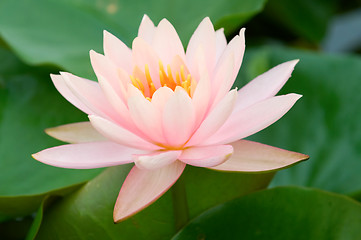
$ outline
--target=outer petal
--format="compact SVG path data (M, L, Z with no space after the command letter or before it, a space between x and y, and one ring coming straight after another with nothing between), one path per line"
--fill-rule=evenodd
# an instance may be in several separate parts
M216 132L225 122L232 112L237 98L237 90L233 90L229 92L209 114L205 119L189 141L185 146L192 146L196 145L200 143L203 145L203 141Z
M134 166L124 182L116 202L114 212L114 221L119 222L135 214L148 206L158 199L161 196L175 183L182 173L185 167L184 163L177 161L171 164L156 170L142 170Z
M212 80L212 86L213 106L214 106L228 93L233 84L234 80L233 74L234 68L234 56L232 53L225 57L221 58L217 65L214 76Z
M155 30L156 29L153 22L151 20L147 15L144 15L141 22L140 26L138 30L138 37L140 37L146 41L150 44L152 43L153 38Z
M202 145L217 144L223 144L233 142L240 139L247 137L257 132L262 130L275 122L288 112L289 110L301 96L297 94L286 94L288 95L277 96L263 101L253 105L245 109L238 111L233 112L232 114L223 126L213 135L209 138L202 142Z
M187 164L199 167L211 167L216 166L223 163L224 162L232 155L233 151L233 147L230 145L215 145L217 146L194 147L189 148L184 150L179 158L179 160Z
M118 121L120 117L116 115L116 112L106 98L101 89L98 83L93 81L78 77L69 73L61 72L61 74L72 93L90 109L97 115L106 116L112 119Z
M180 149L175 151L159 151L148 154L138 155L133 155L133 159L135 163L136 166L141 169L153 170L161 168L174 162L177 160L181 153Z
M185 61L185 54L183 46L181 41L176 31L172 25L168 20L164 19L163 18L156 29L153 40L152 45L155 50L158 54L158 55L164 63L164 65L171 64L173 57L178 55Z
M226 171L249 172L264 172L281 169L287 167L296 163L300 161L307 160L309 156L299 153L285 150L270 146L255 142L244 140L240 140L231 144L234 148L234 152L231 158L222 164L211 168L215 170Z
M98 77L99 84L103 92L110 104L111 104L113 108L119 116L119 120L118 122L124 127L130 130L134 130L134 125L130 117L129 111L127 106L120 97L114 90L114 89L109 83L109 82L100 75Z
M207 64L209 72L214 67L216 55L216 37L213 26L209 18L207 16L199 25L193 34L188 44L187 49L186 55L188 66L190 68L196 64L194 61L196 53L199 47L202 46L205 51Z
M57 90L61 93L63 97L76 107L82 111L88 114L94 114L94 111L92 110L86 105L71 91L69 87L66 83L63 77L60 75L50 74L51 78Z
M236 109L241 109L252 105L260 101L264 100L273 96L278 92L290 77L293 70L295 66L299 60L295 60L286 62L279 65L260 75L250 82L245 86L239 90L239 93L237 102Z
M90 53L90 57L92 66L98 78L99 82L106 80L110 86L111 85L114 90L119 96L123 96L125 91L124 86L121 82L116 65L106 57L105 56L95 52L96 51L91 50ZM131 61L131 58L128 58L128 61Z
M123 145L138 149L151 150L157 150L161 148L153 144L133 133L125 129L120 126L109 121L103 118L97 116L91 115L89 118L91 123L96 130L111 140Z
M103 34L104 36L104 52L105 56L111 60L115 65L129 72L131 71L131 50L119 39L110 33L104 30Z
M114 166L132 162L132 154L141 152L139 150L130 148L111 142L93 142L89 143L69 144L46 149L31 156L37 160L46 164L58 167L78 169L87 169Z
M102 141L106 141L107 139L94 129L90 123L91 122L80 122L76 123L68 124L46 129L45 132L52 137L65 142L74 143L91 142Z
M165 136L167 143L173 146L177 146L182 145L188 140L192 133L194 129L195 117L195 110L192 101L186 92L181 88L177 87L173 96L169 99L164 108L163 117L163 128Z
M219 29L215 32L216 36L216 63L225 49L227 45L227 41L224 33L224 29L222 28L220 29Z

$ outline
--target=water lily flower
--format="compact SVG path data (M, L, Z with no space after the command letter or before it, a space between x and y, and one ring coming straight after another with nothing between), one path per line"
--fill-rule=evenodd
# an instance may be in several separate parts
M33 155L34 158L44 163L58 167L82 169L106 167L134 162L134 166L129 173L121 188L114 210L114 221L118 222L131 216L153 203L177 181L187 164L222 171L257 172L269 171L283 168L308 158L306 155L288 151L243 139L267 127L283 116L301 96L297 94L274 96L289 78L298 60L282 63L256 78L239 90L231 89L241 65L245 48L244 29L227 44L223 29L215 31L209 17L203 20L193 34L185 51L177 33L173 26L164 18L156 27L148 17L144 16L131 49L109 32L104 31L104 55L90 51L91 63L99 82L89 80L64 72L59 75L50 75L58 91L71 103L89 116L90 121L65 125L47 130L48 134L69 144L46 149Z

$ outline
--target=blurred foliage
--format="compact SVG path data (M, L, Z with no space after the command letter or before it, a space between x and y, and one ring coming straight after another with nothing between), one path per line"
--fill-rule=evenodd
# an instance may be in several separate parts
M94 79L88 55L90 48L102 53L102 31L106 28L130 46L144 12L157 23L165 17L173 23L185 44L201 19L209 15L216 28L224 27L229 41L242 25L246 27L246 55L235 86L240 87L259 74L282 62L297 58L301 60L281 94L295 92L305 95L286 116L267 129L255 135L251 139L279 147L310 154L311 160L278 173L272 182L272 186L291 184L317 188L338 193L330 193L314 189L294 187L279 187L250 194L254 191L266 187L272 175L260 175L224 174L188 167L184 177L188 182L187 191L192 221L175 239L193 239L196 234L215 236L226 229L232 238L242 232L242 239L267 239L264 234L274 234L283 239L296 239L294 233L302 239L355 239L361 219L360 204L341 194L349 194L357 200L361 200L361 140L361 118L359 107L361 100L361 44L361 0L319 0L223 0L199 1L179 0L135 1L117 0L0 0L0 239L24 239L29 229L28 239L125 239L131 237L137 239L168 239L176 233L173 227L172 199L169 192L144 211L120 224L113 225L111 216L116 196L129 166L116 167L105 170L72 170L49 167L30 158L32 153L61 143L45 135L43 129L57 125L85 120L86 116L65 101L51 84L49 74L63 70ZM30 229L31 221L37 208L38 212Z

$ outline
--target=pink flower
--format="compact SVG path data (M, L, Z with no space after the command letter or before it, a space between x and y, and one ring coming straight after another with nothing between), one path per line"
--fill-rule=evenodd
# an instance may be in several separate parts
M89 115L90 122L75 123L47 130L51 136L73 144L49 148L33 155L35 159L47 164L59 167L84 169L106 167L134 162L135 164L122 186L114 210L114 220L118 222L138 212L156 200L176 182L187 164L223 171L258 172L268 171L282 168L308 158L308 156L241 139L251 135L265 128L283 116L301 96L297 94L274 96L289 78L298 60L290 61L279 65L259 76L240 90L231 89L240 67L245 47L244 29L227 44L223 29L215 31L209 18L204 18L190 39L186 52L173 26L164 18L156 28L148 17L144 16L131 49L110 33L104 31L104 56L90 50L91 63L98 79L98 83L63 72L58 75L51 75L55 87L67 100L84 112Z

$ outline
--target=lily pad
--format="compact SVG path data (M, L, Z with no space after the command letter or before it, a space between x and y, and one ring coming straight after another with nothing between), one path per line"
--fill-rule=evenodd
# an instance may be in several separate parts
M19 216L31 213L37 209L45 194L64 194L74 189L77 185L94 177L102 170L100 169L82 171L56 168L38 162L31 158L31 154L48 147L61 144L44 133L44 129L65 123L84 120L86 116L65 101L51 84L48 73L49 69L43 69L31 68L21 63L15 56L5 49L0 48L0 59L6 59L0 69L0 183L0 215L13 216Z
M360 235L361 221L361 204L345 196L313 189L296 187L279 187L273 189L265 190L251 194L217 206L205 212L193 220L174 237L173 240L199 239L234 239L255 240L268 239L266 240L279 239L307 240L352 239L358 239Z
M112 214L116 198L120 188L130 168L130 165L109 168L98 176L86 184L83 188L71 195L65 198L60 200L46 210L41 226L35 239L112 239L168 239L176 233L173 212L172 195L170 190L154 203L134 216L118 224L114 224ZM186 194L189 206L190 218L197 216L203 211L213 206L257 190L266 188L274 173L258 174L226 173L205 169L187 166L183 176L186 186Z

